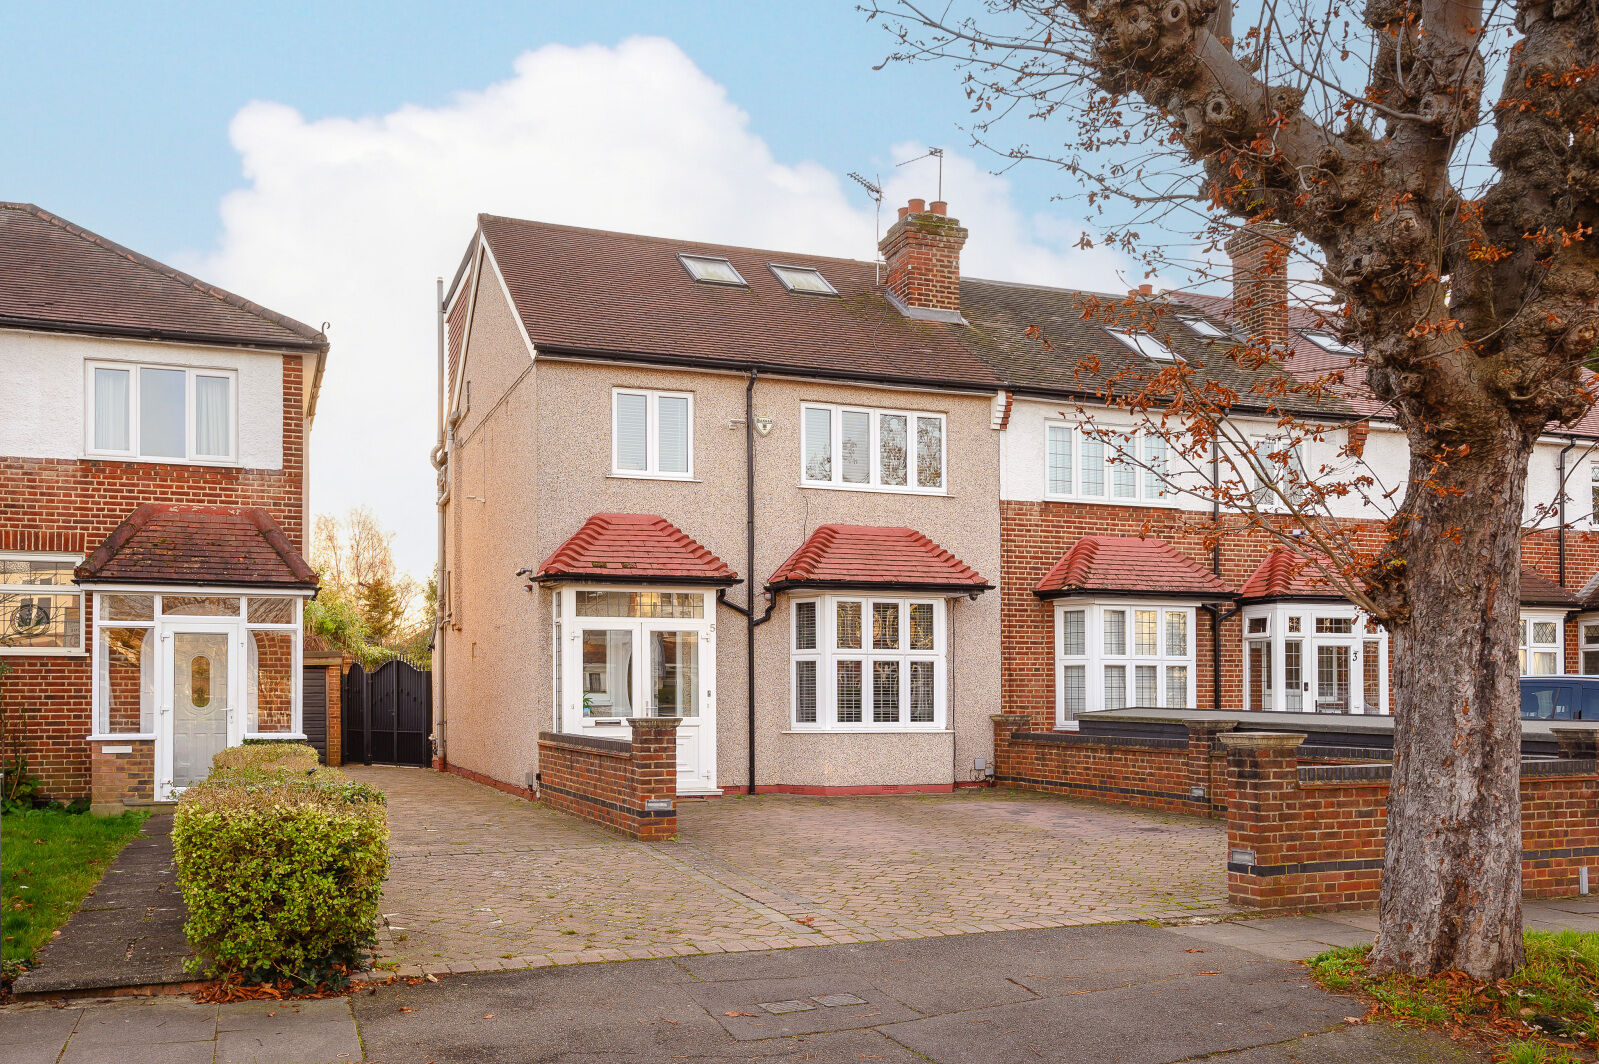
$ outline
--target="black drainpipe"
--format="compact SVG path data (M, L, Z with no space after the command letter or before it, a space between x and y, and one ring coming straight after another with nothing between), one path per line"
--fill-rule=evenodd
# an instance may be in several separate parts
M1566 456L1576 445L1574 437L1568 437L1568 442L1558 455L1558 523L1557 546L1559 584L1563 589L1566 584L1567 501L1566 488Z
M1241 611L1241 606L1236 606L1224 614L1220 603L1207 603L1201 605L1212 617L1212 675L1213 709L1218 711L1222 710L1221 677L1221 624ZM1213 442L1211 466L1213 534L1212 561L1213 574L1219 579L1222 571L1221 554L1219 485L1219 440Z
M1212 686L1213 696L1213 710L1222 711L1221 676L1220 658L1221 654L1221 626L1241 611L1242 605L1235 605L1223 613L1221 603L1202 603L1201 607L1212 616L1212 636L1211 645L1213 668Z

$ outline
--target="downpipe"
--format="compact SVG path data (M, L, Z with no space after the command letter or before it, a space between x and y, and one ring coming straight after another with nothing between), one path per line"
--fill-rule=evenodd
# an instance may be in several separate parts
M437 402L438 440L429 457L436 472L437 552L435 580L436 593L432 665L435 677L433 720L434 756L441 768L447 767L447 721L446 556L447 509L450 501L449 480L451 448L446 426L446 355L444 281L442 276L436 279Z

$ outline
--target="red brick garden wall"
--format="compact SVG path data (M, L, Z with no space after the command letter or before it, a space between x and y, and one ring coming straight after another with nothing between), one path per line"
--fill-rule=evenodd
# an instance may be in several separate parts
M110 741L90 742L91 772L90 800L92 811L113 816L134 804L148 803L154 799L155 770L154 761L154 742L150 740Z
M612 828L634 838L649 841L673 838L676 834L676 730L680 720L673 718L632 719L632 741L548 732L539 733L538 798L549 806Z

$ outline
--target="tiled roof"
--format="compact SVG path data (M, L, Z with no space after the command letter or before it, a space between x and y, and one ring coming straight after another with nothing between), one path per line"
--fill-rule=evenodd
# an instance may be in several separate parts
M541 564L534 577L545 583L576 580L616 583L669 583L708 586L737 584L739 576L725 563L669 521L656 515L601 513L593 516Z
M1153 538L1084 536L1057 562L1033 590L1038 597L1047 598L1083 593L1172 595L1177 597L1232 598L1234 592L1215 575L1164 541Z
M1274 599L1314 599L1319 600L1340 599L1344 597L1321 574L1311 561L1287 549L1278 549L1270 552L1239 589L1239 597L1245 601L1257 601Z
M128 249L31 204L0 202L0 326L221 344L325 350L328 342L320 331Z
M991 389L1001 384L994 371L963 342L964 326L907 319L885 301L872 263L616 233L481 214L479 228L497 262L530 341L542 351L630 355L649 360L791 370L852 379L939 383ZM679 253L727 257L749 285L744 287L695 282L677 258ZM837 297L790 293L767 266L774 263L817 268L839 293Z
M988 590L992 587L981 574L916 530L909 528L831 524L821 526L775 571L767 583L770 589L803 588L913 589L956 592Z
M267 512L259 508L143 504L122 522L76 571L78 582L90 583L179 584L316 588L319 579Z
M1583 604L1579 595L1561 586L1538 571L1524 565L1521 569L1520 582L1520 604L1530 606L1545 606L1569 609L1575 609Z

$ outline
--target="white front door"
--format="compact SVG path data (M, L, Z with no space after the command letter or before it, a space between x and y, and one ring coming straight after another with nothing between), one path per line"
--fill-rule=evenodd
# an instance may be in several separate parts
M646 625L645 637L646 715L661 717L675 716L683 718L677 733L678 789L682 793L714 789L714 769L702 748L704 710L710 694L702 676L699 632L677 630Z
M230 626L198 626L167 629L161 671L161 703L157 731L158 797L165 798L205 778L217 752L239 741L240 720L236 710L237 692L240 688L236 647L237 632Z

